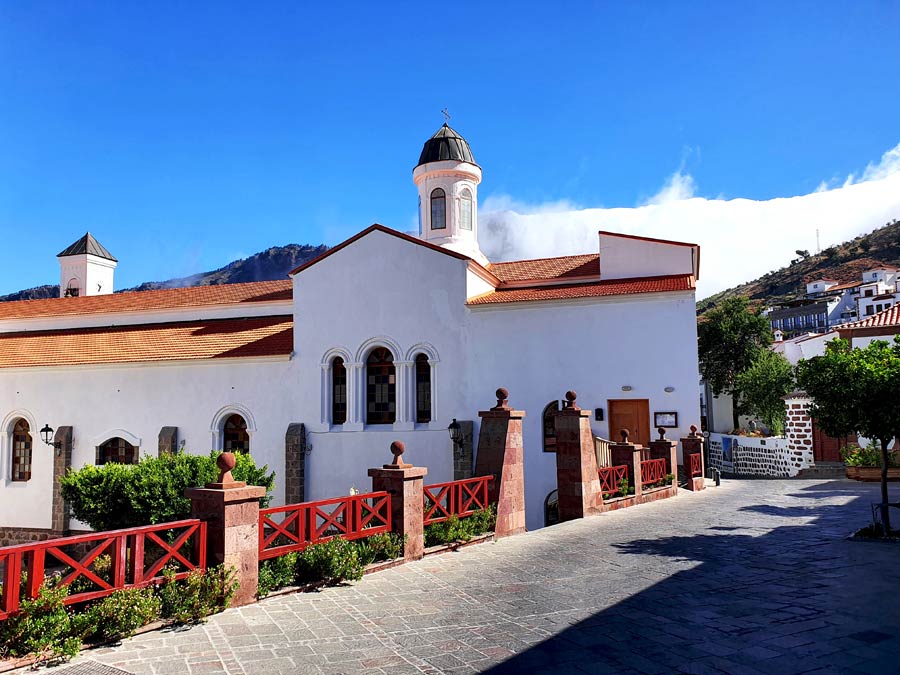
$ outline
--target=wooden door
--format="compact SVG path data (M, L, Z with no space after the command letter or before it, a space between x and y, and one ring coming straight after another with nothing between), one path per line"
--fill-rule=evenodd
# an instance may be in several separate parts
M630 433L629 442L648 446L651 439L649 417L649 399L621 399L619 400L608 400L610 440L617 442L621 440L620 429L628 429Z
M814 461L819 462L841 462L840 449L850 443L856 443L857 439L856 435L835 438L829 436L819 429L813 419L813 447Z

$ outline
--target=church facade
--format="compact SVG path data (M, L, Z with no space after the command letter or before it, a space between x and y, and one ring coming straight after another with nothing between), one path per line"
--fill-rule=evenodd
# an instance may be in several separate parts
M649 442L651 428L663 422L674 439L699 422L694 284L699 274L699 246L599 231L596 249L581 255L506 262L489 262L478 247L477 189L483 175L466 141L445 124L425 145L412 175L420 197L418 237L375 224L297 269L283 281L112 294L116 259L89 234L60 253L61 298L0 304L0 543L20 532L36 537L84 527L65 518L56 482L65 468L112 461L132 462L142 455L175 450L204 453L212 449L247 451L276 472L275 503L334 497L368 487L367 470L386 461L391 440L405 441L408 461L429 468L428 483L452 480L472 466L470 438L461 459L447 432L449 422L458 419L477 441L480 411L492 406L497 387L508 387L511 405L526 412L524 427L527 526L532 529L543 526L545 498L557 487L551 412L568 389L577 390L579 406L591 409L594 434L609 439L625 426L638 441Z

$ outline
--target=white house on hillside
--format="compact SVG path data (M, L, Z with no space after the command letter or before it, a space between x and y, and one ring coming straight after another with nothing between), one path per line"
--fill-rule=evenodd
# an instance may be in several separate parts
M556 486L552 418L545 417L568 389L576 389L580 406L593 410L593 432L607 439L626 426L640 442L649 440L655 412L678 413L669 437L679 438L698 422L695 284L699 274L698 245L600 231L594 250L572 256L501 262L488 261L478 246L478 187L483 174L465 140L445 124L425 145L412 175L418 191L420 225L417 237L375 224L292 272L284 281L111 294L116 260L89 234L60 254L61 293L70 297L0 304L0 539L37 538L81 525L66 522L53 478L70 465L134 461L141 455L182 447L201 454L213 448L248 452L277 472L275 503L332 497L369 486L368 469L388 461L391 440L405 441L408 461L428 467L428 483L452 480L460 472L446 427L453 420L470 421L477 440L480 411L492 406L496 387L508 387L512 405L527 412L524 429L527 522L532 529L543 525L544 499ZM39 431L46 425L56 430L58 451L42 443Z

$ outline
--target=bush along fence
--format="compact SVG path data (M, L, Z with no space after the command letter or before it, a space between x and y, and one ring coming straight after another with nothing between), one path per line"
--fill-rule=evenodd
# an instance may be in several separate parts
M629 442L629 430L621 430L621 442L611 444L604 456L608 458L609 466L598 466L593 436L590 427L590 411L578 408L576 391L568 391L563 406L555 415L558 503L560 520L565 521L674 496L678 488L677 442L666 438L664 428L659 429L660 438L650 442L648 448ZM682 439L683 460L688 490L699 490L704 488L702 449L703 439L692 425L691 435Z

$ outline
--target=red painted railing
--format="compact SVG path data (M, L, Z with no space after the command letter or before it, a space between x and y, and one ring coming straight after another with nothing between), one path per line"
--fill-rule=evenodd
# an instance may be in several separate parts
M662 458L647 460L641 462L641 477L642 485L657 483L665 481L666 469L666 460Z
M624 465L616 466L602 467L598 469L601 491L605 495L619 491L619 485L622 480L627 478L628 472L628 467Z
M72 604L106 596L119 589L146 586L162 579L162 569L172 563L178 567L177 578L184 578L193 570L206 570L206 522L192 519L154 525L52 539L45 541L0 548L0 563L3 569L2 580L3 589L0 598L0 621L18 611L21 599L36 598L47 573L60 573L60 585L71 585L74 581L79 590L67 596L64 603ZM102 573L95 565L101 555L108 555L112 561L109 570ZM25 582L20 581L23 572L27 573Z
M351 540L391 531L391 498L388 492L374 492L325 500L261 509L259 519L259 559L263 560L276 557L292 551L301 551L311 544L326 541L336 536Z
M702 459L700 453L693 453L689 455L690 461L690 473L691 477L698 477L702 475Z
M424 486L424 505L425 509L424 520L424 525L444 521L452 515L459 517L466 517L479 510L487 508L489 503L488 492L488 483L493 480L493 476L479 476L471 478L455 481Z

